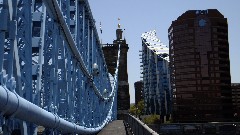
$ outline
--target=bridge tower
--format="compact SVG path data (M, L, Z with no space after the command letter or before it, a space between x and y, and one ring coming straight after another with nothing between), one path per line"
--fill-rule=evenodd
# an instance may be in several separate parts
M117 64L117 53L120 46L120 59L118 71L118 83L117 102L117 119L124 119L124 114L127 114L129 109L130 109L130 104L129 85L128 81L127 62L127 53L129 48L125 38L123 38L123 31L120 26L120 24L118 24L118 28L116 31L116 38L113 42L113 44L103 44L102 50L103 48L104 55L107 65L109 73L114 76L116 64Z

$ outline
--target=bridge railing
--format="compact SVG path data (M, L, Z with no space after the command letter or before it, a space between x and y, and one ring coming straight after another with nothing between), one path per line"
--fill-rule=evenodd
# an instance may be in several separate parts
M128 114L126 119L125 121L129 124L129 128L130 127L132 132L137 135L158 135L158 133L154 131L145 124L140 120L137 118L129 114Z
M7 127L11 130L18 129L27 134L36 134L37 130L37 125L41 125L53 133L84 133L89 134L98 132L102 127L110 121L116 118L116 98L118 65L116 71L113 82L111 82L97 33L94 20L87 0L0 0L0 94L0 126ZM118 57L121 55L119 51Z

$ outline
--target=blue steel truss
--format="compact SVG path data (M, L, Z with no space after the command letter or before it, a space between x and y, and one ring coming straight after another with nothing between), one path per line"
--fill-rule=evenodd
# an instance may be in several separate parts
M15 129L20 129L23 134L36 134L39 125L43 126L48 133L55 134L64 133L93 134L99 131L110 121L116 119L116 98L118 70L118 64L117 64L115 76L111 79L109 75L105 61L92 14L87 0L0 0L0 97L0 125L4 133L8 134ZM121 55L119 50L118 57Z

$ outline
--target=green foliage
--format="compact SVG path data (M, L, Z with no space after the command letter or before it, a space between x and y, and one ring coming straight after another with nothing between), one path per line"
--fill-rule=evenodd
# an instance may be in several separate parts
M137 105L131 105L130 108L130 112L129 110L130 114L139 116L143 115L144 109L144 101L142 100L140 101L139 101Z
M159 124L160 122L160 116L158 115L153 114L155 115L150 115L146 117L143 119L144 123L149 124Z
M136 114L137 109L136 109L135 105L131 105L130 108L130 109L129 113L133 115L137 115Z
M164 123L169 124L169 123L173 123L173 119L171 117L169 120L164 122Z
M137 107L137 115L143 115L144 111L144 101L142 100L138 102Z

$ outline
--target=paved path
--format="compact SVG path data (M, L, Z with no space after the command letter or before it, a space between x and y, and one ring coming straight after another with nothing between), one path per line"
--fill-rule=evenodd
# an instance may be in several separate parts
M127 135L123 121L124 120L117 120L113 121L110 123L100 131L97 135Z

